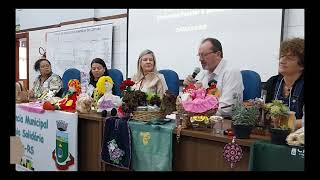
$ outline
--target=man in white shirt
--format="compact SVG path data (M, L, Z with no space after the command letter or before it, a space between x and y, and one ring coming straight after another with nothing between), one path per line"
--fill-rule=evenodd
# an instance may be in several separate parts
M230 105L237 103L237 99L234 98L234 95L237 95L241 103L243 98L243 92L244 88L240 71L236 69L232 69L228 67L228 63L223 57L223 53L221 43L217 39L211 38L207 38L202 41L198 51L199 60L201 63L203 69L194 79L190 74L184 81L184 85L187 85L196 81L201 81L204 87L207 88L208 86L208 82L213 81L217 82L217 87L221 93L219 100L219 108L216 115L227 116L231 116L232 107Z

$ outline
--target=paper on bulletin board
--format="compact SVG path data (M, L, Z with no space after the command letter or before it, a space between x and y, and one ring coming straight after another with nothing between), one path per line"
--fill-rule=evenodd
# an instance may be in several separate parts
M104 60L108 69L110 69L112 64L112 43L113 35L112 37L113 27L112 23L107 24L88 26L70 29L66 29L47 33L47 58L51 61L52 67L53 72L61 76L61 78L66 69L75 68L81 71L85 72L89 72L91 67L91 61L95 58L100 58Z

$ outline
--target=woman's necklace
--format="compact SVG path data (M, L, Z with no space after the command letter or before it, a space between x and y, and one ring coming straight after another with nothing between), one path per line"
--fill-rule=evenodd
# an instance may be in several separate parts
M290 86L284 85L284 96L287 97L290 95L290 92L292 88L292 86Z

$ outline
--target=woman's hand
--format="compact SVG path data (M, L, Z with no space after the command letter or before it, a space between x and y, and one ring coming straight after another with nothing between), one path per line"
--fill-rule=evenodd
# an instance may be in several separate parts
M35 93L31 90L29 91L28 89L27 92L29 96L29 98L32 98L34 94Z

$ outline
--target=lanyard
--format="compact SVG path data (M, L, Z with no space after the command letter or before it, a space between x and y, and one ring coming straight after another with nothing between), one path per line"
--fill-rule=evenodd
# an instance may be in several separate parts
M285 78L282 78L279 84L278 90L277 91L275 99L278 100L278 97L281 85L284 79ZM290 110L291 100L291 95L292 89L291 87L289 94L289 108Z

